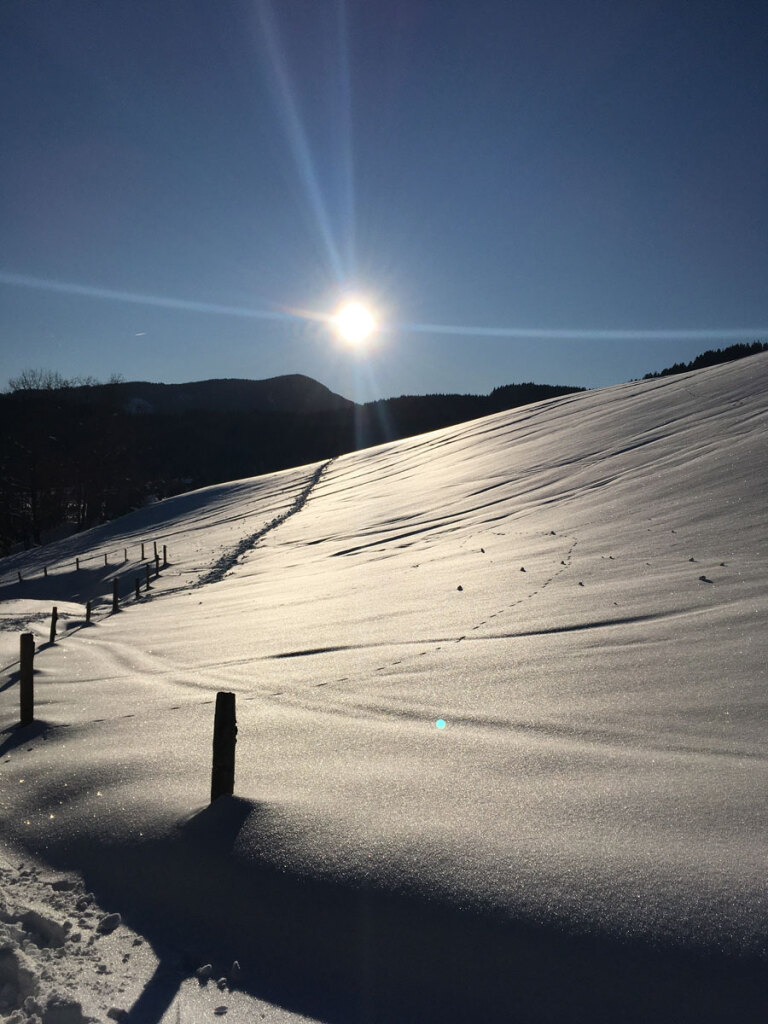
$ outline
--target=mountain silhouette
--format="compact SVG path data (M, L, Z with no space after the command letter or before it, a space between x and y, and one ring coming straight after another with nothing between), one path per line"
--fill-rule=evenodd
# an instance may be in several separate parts
M291 374L260 380L226 378L170 384L135 381L66 388L65 393L74 400L96 404L106 398L129 413L174 414L189 412L218 412L241 413L250 412L311 413L349 409L354 404L310 377L300 374Z

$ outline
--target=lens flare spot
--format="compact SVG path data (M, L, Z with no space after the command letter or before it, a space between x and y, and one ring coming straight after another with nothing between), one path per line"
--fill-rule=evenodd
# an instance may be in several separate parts
M443 730L446 726L446 721L441 718L436 721L436 726L438 730Z

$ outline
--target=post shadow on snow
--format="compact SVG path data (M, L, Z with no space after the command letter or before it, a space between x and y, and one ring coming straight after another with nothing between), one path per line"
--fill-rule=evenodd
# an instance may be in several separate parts
M35 720L29 724L25 725L18 723L11 725L0 731L0 757L23 745L41 737L45 738L53 727L50 723L40 720Z
M649 945L521 922L448 904L429 892L387 891L369 884L307 878L258 862L258 850L249 854L247 846L269 835L277 812L265 805L225 796L186 821L165 839L132 847L104 847L81 858L87 886L95 891L102 905L119 910L126 922L149 940L162 962L126 1019L137 1024L156 1024L171 1004L182 980L210 961L218 978L237 958L243 971L238 987L275 1005L334 1024L350 1022L513 1020L517 1022L642 1022L671 1019L681 1024L734 1020L763 1023L768 1013L764 958L745 959ZM184 943L185 972L165 950L178 949ZM70 861L83 853L69 847L64 852Z
M90 628L93 624L92 622L80 621L67 618L66 629L66 635L70 636L81 629L86 628ZM20 668L17 668L8 674L8 678L0 687L0 693L4 692L20 681ZM47 641L35 645L34 652L36 656L48 649L56 645L56 640L52 641ZM35 665L34 670L35 677L39 677L45 672ZM19 665L18 659L4 668L0 669L0 675L13 665ZM64 632L63 629L58 639L63 638Z
M158 1024L178 993L181 982L188 977L204 962L205 954L202 950L196 959L192 950L187 951L186 964L180 964L178 954L164 952L162 941L157 946L151 936L147 936L152 943L159 960L157 967L141 994L123 1019L124 1024ZM222 866L224 871L226 860L244 823L254 809L254 803L235 797L225 798L193 815L179 830L192 840L192 847L196 846L195 837L199 839L208 856L218 856L223 859ZM169 934L168 939L178 947L178 937ZM130 911L122 916L131 924Z
M0 687L0 694L19 682L20 678L20 669L16 669L8 675L8 679Z
M133 1005L121 1019L124 1024L158 1024L178 993L182 977L177 967L168 967L165 962L161 959L155 971L139 997Z

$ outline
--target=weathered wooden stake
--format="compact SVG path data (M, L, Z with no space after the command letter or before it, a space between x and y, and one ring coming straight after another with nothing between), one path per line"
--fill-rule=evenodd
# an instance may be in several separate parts
M141 560L143 561L145 558L145 546L143 541L141 544Z
M33 633L22 633L20 637L20 725L30 724L34 717L34 688L33 684L35 641Z
M76 570L79 571L80 567L80 562L79 557L76 557L75 562L76 560Z
M124 548L124 562L128 562L127 548Z
M149 566L147 563L145 566L146 581L145 579L145 590L149 591L150 587L150 571Z
M18 582L21 583L23 582L21 572L19 571L17 571L18 578Z
M155 563L155 577L159 576L160 568L159 556L156 552L154 557Z
M158 553L157 542L153 540L154 556L154 557L156 561L158 557Z
M48 575L47 566L44 566L44 577L47 577Z
M108 557L106 552L104 555L104 563L106 567L108 564Z
M113 581L112 611L115 614L119 609L119 595L118 590L119 586L118 579L114 578Z
M135 577L135 597L138 601L140 597L140 577Z
M216 697L213 743L213 757L211 783L211 803L221 796L234 794L235 757L235 749L237 732L236 717L235 693L219 691Z
M50 636L49 641L51 644L54 642L56 635L56 630L58 615L57 606L53 606L52 611L50 630Z
M163 568L166 568L168 564L167 555L167 545L163 544Z

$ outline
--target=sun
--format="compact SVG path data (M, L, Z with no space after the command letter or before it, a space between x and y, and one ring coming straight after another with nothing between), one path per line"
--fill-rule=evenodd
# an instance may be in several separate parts
M365 305L357 301L350 301L343 304L337 311L333 318L333 323L339 335L352 346L361 345L376 329L377 325L374 315Z

